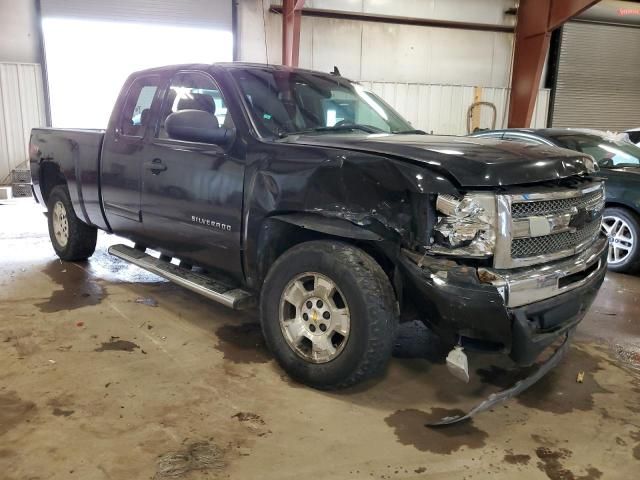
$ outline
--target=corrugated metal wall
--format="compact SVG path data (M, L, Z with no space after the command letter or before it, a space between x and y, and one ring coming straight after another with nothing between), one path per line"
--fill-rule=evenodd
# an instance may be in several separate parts
M41 66L37 64L13 63L0 63L0 184L10 183L10 172L17 167L23 166L28 159L28 142L31 128L45 125L46 121L45 116L43 86L41 71Z
M616 131L621 131L640 126L640 27L605 25L573 22L565 25L563 31L555 97L552 125L559 127L582 127Z
M478 85L486 87L508 87L509 83L513 37L512 33L465 30L302 16L300 41L300 67L331 72L336 65L345 77L355 80L425 84L458 85ZM514 17L503 12L516 4L511 0L306 0L305 7L323 8L459 21L467 20L499 25L512 24ZM244 61L281 64L282 37L281 33L282 15L269 12L269 6L277 0L244 0L238 3L239 59Z
M363 86L377 94L397 110L417 128L436 134L459 135L467 135L467 117L468 109L475 100L475 86L394 83L362 81ZM506 127L506 121L505 116L509 93L509 89L503 88L482 88L479 100L493 103L497 108L496 128ZM549 99L549 90L544 89L539 91L531 127L544 128L546 123ZM490 128L492 116L491 108L481 107L480 128Z

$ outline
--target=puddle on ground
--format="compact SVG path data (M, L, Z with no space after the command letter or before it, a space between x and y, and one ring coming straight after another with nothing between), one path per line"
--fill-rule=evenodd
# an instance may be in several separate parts
M55 416L62 416L67 417L71 416L74 412L74 410L65 410L57 407L53 409L52 414Z
M99 284L94 281L89 273L83 269L82 265L77 265L73 263L63 262L57 260L47 264L43 271L53 281L62 288L53 291L49 299L34 305L43 313L52 313L67 310L72 310L83 307L97 305L105 298L106 294L103 288Z
M572 452L566 448L553 449L546 447L538 447L536 450L536 455L540 461L538 463L538 468L545 473L550 480L596 480L601 478L603 473L595 467L589 466L584 467L586 473L583 475L578 475L563 466L563 461L571 457Z
M9 391L7 392L0 392L0 436L12 429L21 423L29 420L35 414L37 407L33 402L22 400L15 391Z
M97 352L112 351L121 351L132 352L136 349L140 348L138 345L130 341L117 339L118 338L113 338L107 342L103 342L100 347L93 350Z
M632 452L635 459L640 460L640 443L639 443L633 448ZM630 435L631 439L640 442L640 431L636 431L638 432L631 432Z
M441 408L432 408L429 413L415 409L409 409L399 410L385 418L385 422L393 429L399 443L412 446L421 451L439 454L450 454L464 447L471 449L482 448L485 444L488 434L474 426L472 420L442 427L431 428L424 425L448 416L459 415L463 413L459 410L452 410Z
M602 370L599 359L583 350L573 347L563 359L560 364L527 390L516 397L516 401L525 407L558 414L566 414L575 410L588 411L594 409L594 395L601 393L612 393L599 385L594 376L598 371ZM524 378L533 372L536 367L509 370L493 366L485 369L480 369L476 372L484 383L496 386L502 389L513 386L519 379ZM582 371L585 373L583 383L576 382L577 374Z
M511 451L506 451L506 452L503 458L504 462L514 465L527 465L531 459L531 456L527 454L515 454Z
M261 330L260 325L256 323L244 323L239 325L224 325L216 330L216 334L219 340L216 347L224 355L224 359L229 360L235 363L266 363L272 359L267 349Z
M11 457L16 456L16 452L12 450L8 449L0 449L0 459L7 458Z

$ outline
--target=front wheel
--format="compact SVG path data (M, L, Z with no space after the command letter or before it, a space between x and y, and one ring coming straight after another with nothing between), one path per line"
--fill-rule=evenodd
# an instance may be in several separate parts
M634 214L624 209L616 207L605 208L602 223L602 229L609 239L608 266L610 270L618 272L634 272L640 268L640 247L639 242L640 226Z
M50 239L56 254L64 261L80 261L85 260L91 256L95 250L97 239L97 229L86 224L76 217L66 185L60 185L53 188L47 202L48 212L48 224Z
M281 366L295 380L319 389L334 389L350 386L382 373L390 358L398 319L395 296L388 278L378 263L361 249L341 242L327 241L312 241L295 246L280 257L270 269L261 294L261 324L267 344Z

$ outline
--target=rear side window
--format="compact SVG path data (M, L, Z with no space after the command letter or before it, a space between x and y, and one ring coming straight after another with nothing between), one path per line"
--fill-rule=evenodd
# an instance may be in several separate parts
M128 92L122 112L120 130L123 135L139 137L143 137L151 116L151 107L158 91L160 79L157 77L144 77L138 79L133 82Z

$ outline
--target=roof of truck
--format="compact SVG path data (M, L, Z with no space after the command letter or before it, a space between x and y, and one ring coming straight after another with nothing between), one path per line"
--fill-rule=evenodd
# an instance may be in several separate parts
M336 75L329 72L323 72L314 70L290 67L282 65L245 62L218 62L211 64L194 63L186 64L178 64L155 67L134 72L135 75L153 73L167 73L182 70L207 70L213 67L220 67L226 69L234 69L238 68L243 69L265 69L285 71L296 71L324 75L336 78ZM338 78L345 78L340 76Z

